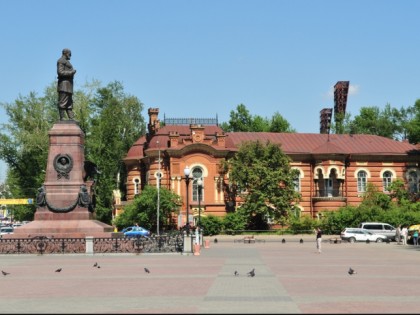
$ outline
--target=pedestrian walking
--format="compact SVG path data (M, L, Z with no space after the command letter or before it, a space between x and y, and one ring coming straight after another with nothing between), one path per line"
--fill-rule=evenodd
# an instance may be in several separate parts
M322 231L319 227L315 229L316 237L316 245L318 253L321 253L322 249L321 251L322 237Z
M396 236L397 244L400 245L401 241L401 225L398 225L397 229L396 230Z
M403 245L406 245L407 243L408 232L408 228L405 226L404 225L401 231L402 241Z
M419 234L418 230L415 230L413 234L413 245L416 246L418 245L418 240Z

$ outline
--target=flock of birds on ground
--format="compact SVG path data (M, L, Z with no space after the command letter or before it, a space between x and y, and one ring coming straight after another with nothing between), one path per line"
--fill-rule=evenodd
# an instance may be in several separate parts
M253 269L248 272L247 271L247 276L250 277L254 277L255 275L255 268L253 268ZM349 276L350 275L353 275L357 273L355 270L350 267L348 271ZM97 268L101 268L99 264L96 261L93 266L93 267ZM3 276L6 276L10 274L9 272L6 272L2 270L1 273L2 271ZM239 276L239 273L236 269L234 272L234 277ZM144 267L144 271L149 274L150 272L150 270L146 267ZM56 272L61 272L63 268L59 268L54 271ZM218 242L217 238L215 238L213 243L217 243ZM300 239L300 243L303 243L303 239ZM284 243L285 241L283 238L282 242Z
M254 267L251 271L247 272L247 276L249 277L253 277L257 274L255 274L255 269ZM355 270L350 267L348 271L349 276L350 275L353 275L357 273ZM101 268L99 264L96 261L95 264L92 266L96 268ZM2 270L1 273L2 271L3 276L6 276L10 274L10 272L6 272ZM234 277L239 276L239 273L236 269L234 272ZM146 266L144 269L145 273L150 273L150 271ZM54 271L56 272L61 272L63 268L59 268Z
M7 272L2 270L1 273L2 271L3 276L6 276L10 274L10 272ZM101 268L100 266L96 261L93 266L95 268ZM59 268L54 271L58 273L60 272L64 269L63 268ZM150 270L146 267L145 266L144 270L146 273L150 273Z
M255 268L253 268L253 269L246 273L248 277L253 277L256 275L255 272ZM348 271L349 276L350 275L353 275L357 273L355 270L350 267ZM101 268L99 264L96 261L95 264L92 266L96 268ZM2 271L3 276L6 276L10 274L10 272L7 272L2 270L1 273ZM234 272L234 277L239 276L239 273L236 269ZM145 273L150 273L150 271L146 266L144 269ZM63 268L59 268L54 271L56 272L61 272Z

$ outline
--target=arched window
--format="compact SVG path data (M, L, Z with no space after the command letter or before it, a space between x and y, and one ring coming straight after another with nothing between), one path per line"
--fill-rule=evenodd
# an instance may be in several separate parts
M418 193L419 189L418 177L416 172L414 171L410 171L408 175L408 188L410 193Z
M383 190L384 192L388 192L389 191L388 188L392 182L392 173L389 171L385 171L383 174Z
M134 189L134 195L138 195L140 192L140 180L139 178L135 178L133 179Z
M203 183L203 170L199 167L194 167L192 171L193 182L192 189L192 196L193 201L198 202L198 186L197 182L200 178L201 179ZM201 202L203 199L203 195L204 191L205 190L201 189L200 200Z
M300 192L301 190L301 175L299 171L298 175L297 173L293 179L294 190L297 192Z
M362 171L364 170L357 172L357 190L359 193L363 193L366 192L367 188L367 175L366 171Z

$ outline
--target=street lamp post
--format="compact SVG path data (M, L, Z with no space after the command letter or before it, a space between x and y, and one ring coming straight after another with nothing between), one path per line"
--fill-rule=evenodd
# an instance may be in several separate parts
M188 237L189 235L190 230L189 221L189 183L191 179L189 176L190 174L190 170L188 166L186 166L184 170L184 175L185 175L184 179L186 183L186 230Z
M199 179L197 180L198 198L198 208L199 212L198 219L198 226L200 229L201 231L201 203L203 183L201 179Z
M160 232L159 233L160 228L159 224L160 204L160 187L161 173L161 169L160 152L159 141L157 141L158 149L158 163L157 190L157 236L159 236Z

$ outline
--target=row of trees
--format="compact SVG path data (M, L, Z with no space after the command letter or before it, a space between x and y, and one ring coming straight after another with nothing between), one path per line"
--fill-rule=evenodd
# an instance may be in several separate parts
M121 82L113 82L104 87L96 80L85 85L74 93L75 109L76 118L85 134L85 158L97 164L101 172L96 182L97 204L96 210L98 219L111 224L112 214L112 190L117 189L122 190L124 199L126 171L122 160L135 141L146 132L145 118L140 114L145 107L137 97L126 94ZM49 145L48 140L48 132L58 119L56 82L45 88L44 96L38 97L33 91L27 96L19 96L14 103L1 103L9 118L9 122L2 125L0 133L0 156L8 165L7 183L14 198L33 198L36 194L37 188L43 185ZM244 192L245 201L241 208L241 213L246 229L262 229L267 227L267 221L272 219L285 225L296 212L293 205L299 198L294 189L293 180L295 175L289 166L289 160L279 147L270 143L244 143L235 157L224 163L225 172L229 170L231 183L229 189L232 194ZM396 139L407 139L414 144L420 141L420 99L414 106L397 110L388 105L382 110L376 107L364 107L353 120L348 114L339 127L332 126L336 133L346 132L375 134ZM245 105L241 104L231 111L229 121L220 125L225 131L276 132L296 132L277 111L270 119L250 114ZM126 208L126 215L116 222L119 226L130 225L137 221L150 223L151 229L156 221L156 195L146 189L142 194L147 201L137 200ZM178 211L180 202L175 195L162 189L161 214L162 226L169 222L169 213ZM15 206L15 219L27 220L32 218L35 208L26 206Z
M413 144L420 143L420 98L414 105L406 108L402 107L399 109L395 108L388 104L382 109L377 106L362 107L359 114L355 115L353 119L351 113L347 113L341 118L339 113L336 120L340 123L334 124L335 118L330 126L333 133L340 134L369 134L381 136L396 140L407 140ZM288 121L277 112L270 118L250 114L245 105L239 104L236 109L231 111L229 121L221 124L221 127L228 132L297 132L290 125Z

